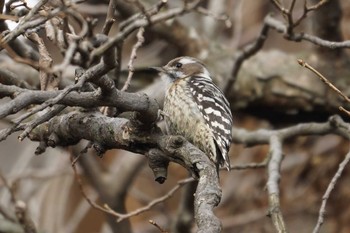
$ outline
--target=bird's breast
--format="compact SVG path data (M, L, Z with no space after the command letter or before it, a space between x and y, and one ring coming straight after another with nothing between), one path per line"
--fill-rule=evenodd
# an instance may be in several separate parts
M187 85L186 80L176 80L168 89L166 93L163 111L168 115L165 118L168 127L169 133L176 135L181 135L204 151L207 151L205 144L211 144L212 136L212 132L207 126L205 121L196 103L191 95L190 90Z

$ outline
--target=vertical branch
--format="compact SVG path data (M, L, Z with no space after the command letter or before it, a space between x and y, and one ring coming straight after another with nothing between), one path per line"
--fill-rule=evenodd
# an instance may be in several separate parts
M116 56L116 66L114 72L115 77L114 79L116 88L119 84L121 70L122 62L122 55L123 43L118 43L116 46L116 52L115 50Z
M270 148L271 158L268 164L268 175L267 188L269 196L269 204L270 208L269 210L269 214L276 229L280 233L286 233L287 231L285 225L280 207L279 187L278 186L280 179L280 171L281 163L283 158L282 149L282 143L280 138L276 135L272 135L270 139Z
M129 88L132 77L134 73L134 69L133 65L134 61L137 57L137 51L139 47L143 44L145 39L144 39L143 35L145 30L143 29L145 28L141 27L138 32L137 35L137 42L133 47L128 65L129 72L128 75L127 79L124 85L121 90L121 91L125 91Z
M37 33L30 33L27 37L32 41L37 44L40 56L39 61L39 68L40 84L41 90L55 90L58 86L58 80L57 77L56 79L54 74L46 72L46 71L42 69L46 69L51 68L53 61L43 41L39 36Z
M342 41L343 39L341 28L341 23L340 23L342 16L342 12L339 0L334 0L326 3L321 7L318 8L313 14L311 18L311 22L313 34L325 40L332 41ZM323 46L316 47L316 51L327 60L331 60L335 58L339 58L343 53L344 50L342 48L334 49L330 49ZM321 1L318 0L312 0L311 3L317 4Z
M112 26L115 21L115 13L117 5L117 0L110 0L109 3L108 10L105 22L102 29L102 33L106 35L108 35L110 30Z
M339 167L336 173L329 184L325 193L322 198L322 202L321 207L319 211L319 215L317 223L313 231L313 233L318 233L320 230L320 228L324 221L324 216L326 212L326 205L331 193L335 186L338 179L340 178L345 167L349 162L350 160L350 150L347 155L346 155L344 159L339 165Z
M17 219L17 220L22 227L24 232L27 233L37 233L37 231L34 223L30 217L28 213L28 211L27 204L21 200L18 199L15 192L13 185L10 185L7 180L0 171L0 179L3 183L10 193L11 201L15 208L15 215Z

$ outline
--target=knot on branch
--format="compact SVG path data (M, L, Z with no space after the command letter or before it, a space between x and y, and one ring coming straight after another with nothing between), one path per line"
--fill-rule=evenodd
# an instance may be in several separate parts
M57 134L53 132L51 135L50 134L47 140L47 145L50 147L55 148L58 143L59 145L59 138Z
M147 129L154 128L155 125L158 120L158 112L160 108L159 104L158 103L155 99L150 98L146 93L140 93L139 95L142 99L146 100L146 105L139 111L134 113L131 119L132 123L137 125L136 126L139 128L143 129Z
M34 155L38 155L41 154L45 152L47 147L48 147L47 143L44 141L40 141L39 144L34 153L36 154Z
M151 168L154 174L155 180L156 181L161 184L164 183L167 178L167 171L169 163L169 159L165 157L164 153L161 151L157 149L152 149L147 153L149 166Z
M331 126L335 128L338 128L343 121L339 115L334 115L328 118L330 119L328 120Z
M171 136L170 138L169 136L168 143L168 147L173 150L180 149L178 148L182 147L185 141L185 139L181 136Z

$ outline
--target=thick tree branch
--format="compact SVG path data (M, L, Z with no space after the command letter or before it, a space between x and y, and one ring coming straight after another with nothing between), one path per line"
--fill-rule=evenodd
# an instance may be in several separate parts
M135 111L141 113L143 122L148 122L150 123L155 121L157 117L158 104L152 99L145 94L139 93L131 93L118 91L117 89L110 90L107 96L99 92L83 92L79 93L74 91L67 93L67 90L51 91L49 92L45 91L29 90L17 87L0 84L0 96L3 97L7 96L12 97L16 96L14 99L0 106L0 118L13 114L27 107L32 104L41 104L45 103L62 104L68 106L78 106L87 108L91 108L101 106L116 106L120 112L127 111ZM53 102L47 102L53 99L57 100Z
M194 219L193 220L194 210L194 194L197 186L197 182L193 182L184 187L182 191L180 204L178 208L176 216L171 228L171 232L174 233L189 233L193 231L191 231Z
M118 118L110 118L97 113L88 113L72 112L65 115L59 116L39 126L33 130L29 137L32 141L47 141L53 138L52 135L55 135L55 141L50 145L61 146L65 146L75 144L82 139L86 139L102 146L106 149L113 148L118 148L140 153L144 153L153 148L158 148L165 152L170 160L180 164L190 171L197 175L199 180L195 198L195 216L198 227L198 232L221 232L221 222L214 214L212 209L220 203L221 193L217 171L215 166L204 153L181 137L177 136L167 136L162 134L159 129L155 128L152 130L142 131L134 126L130 120Z

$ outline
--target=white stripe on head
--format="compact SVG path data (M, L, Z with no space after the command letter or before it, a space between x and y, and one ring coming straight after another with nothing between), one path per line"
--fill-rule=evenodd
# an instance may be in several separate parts
M180 59L179 62L183 64L197 63L195 62L197 61L189 57L184 57Z
M190 64L192 63L201 62L193 58L189 57L184 57L179 60L182 64ZM204 65L202 65L203 69L203 72L198 74L197 75L205 78L211 80L211 76L209 72Z
M203 68L203 73L198 74L198 76L200 76L206 78L210 80L212 80L210 76L210 75L209 71L205 68L203 66L204 70Z

